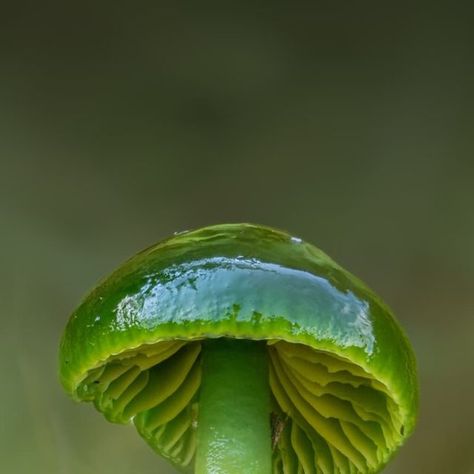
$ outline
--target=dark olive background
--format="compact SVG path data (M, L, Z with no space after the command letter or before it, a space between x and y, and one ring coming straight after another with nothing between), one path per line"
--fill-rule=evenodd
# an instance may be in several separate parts
M317 245L375 289L394 309L412 341L419 359L421 386L421 413L418 429L386 473L474 474L474 141L474 36L472 8L456 2L278 2L234 5L208 2L18 2L0 13L0 352L0 471L18 474L171 473L130 428L108 424L90 406L73 404L63 393L57 381L57 345L68 315L95 282L136 251L176 231L219 222L249 221L283 228Z

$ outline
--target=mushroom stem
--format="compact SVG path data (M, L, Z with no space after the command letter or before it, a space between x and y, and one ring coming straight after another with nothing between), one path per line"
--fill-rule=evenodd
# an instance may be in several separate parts
M268 357L265 342L221 338L204 341L202 349L203 367L202 382L200 392L195 473L202 474L270 474L272 457L270 423L270 390L268 378Z

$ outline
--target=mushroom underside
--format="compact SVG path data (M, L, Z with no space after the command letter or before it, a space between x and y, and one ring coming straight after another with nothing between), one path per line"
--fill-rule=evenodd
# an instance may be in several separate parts
M269 360L269 382L273 398L273 407L268 420L272 424L273 474L300 474L367 473L376 472L387 460L403 438L403 424L399 406L388 388L357 364L330 353L317 350L305 345L280 341L267 341ZM115 355L88 371L76 391L77 397L85 401L93 402L109 421L117 423L133 422L140 434L153 449L183 471L192 472L196 450L199 404L199 391L202 377L201 360L201 342L175 340L146 345Z

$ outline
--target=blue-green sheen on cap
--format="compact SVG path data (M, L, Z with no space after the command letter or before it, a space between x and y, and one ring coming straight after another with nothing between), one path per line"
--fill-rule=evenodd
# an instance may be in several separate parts
M410 344L388 308L372 291L314 246L278 230L249 224L230 224L213 226L178 234L143 251L125 263L91 292L71 317L61 342L60 357L60 378L65 389L76 399L94 402L109 420L123 423L133 420L140 433L156 451L184 470L192 471L193 439L198 409L200 340L219 337L267 340L271 363L269 376L277 414L290 419L274 450L274 472L282 472L291 465L314 465L314 472L326 474L337 468L343 472L377 472L412 431L416 420L418 397L416 365ZM166 374L174 374L174 388L156 398L153 391Z

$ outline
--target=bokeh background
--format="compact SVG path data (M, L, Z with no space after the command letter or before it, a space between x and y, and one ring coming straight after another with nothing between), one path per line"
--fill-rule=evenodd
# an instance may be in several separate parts
M176 231L219 222L247 221L281 227L316 244L379 292L395 311L411 339L418 356L421 384L421 414L417 431L385 473L474 474L474 120L474 33L471 6L455 2L277 2L255 5L194 2L17 2L4 8L0 17L0 373L0 471L16 474L87 474L172 473L130 428L106 423L90 406L73 404L63 393L57 381L57 345L68 315L95 282L136 251Z

